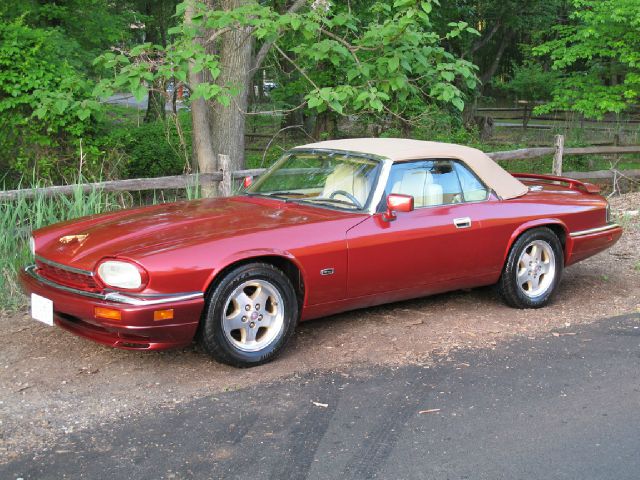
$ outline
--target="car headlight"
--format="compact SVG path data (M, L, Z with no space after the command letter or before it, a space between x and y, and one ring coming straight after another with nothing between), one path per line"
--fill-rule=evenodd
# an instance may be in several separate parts
M131 262L116 260L105 260L100 263L97 269L97 274L100 280L106 285L111 287L135 290L142 288L147 283L147 274L141 267Z
M32 235L29 239L29 246L32 256L35 256L35 240L33 236Z

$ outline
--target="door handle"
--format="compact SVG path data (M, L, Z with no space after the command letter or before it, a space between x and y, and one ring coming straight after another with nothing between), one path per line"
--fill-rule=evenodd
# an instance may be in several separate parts
M472 224L472 220L468 217L464 217L462 218L457 218L453 219L453 224L459 229L470 228Z

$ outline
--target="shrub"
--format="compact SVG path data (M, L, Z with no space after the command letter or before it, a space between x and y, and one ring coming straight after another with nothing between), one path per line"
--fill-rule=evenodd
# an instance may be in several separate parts
M75 165L80 141L92 128L91 116L101 107L90 95L90 84L81 70L80 63L74 54L79 50L78 46L55 29L45 29L25 26L19 19L9 23L0 23L0 169L6 171L10 168L16 173L15 177L30 175L34 170L40 178L56 176L65 168L64 160L71 160Z
M120 152L123 158L121 173L124 177L132 178L145 177L154 177L180 174L187 170L191 149L191 138L190 125L187 116L179 115L180 122L177 126L175 119L169 117L164 121L160 120L135 126L125 124L117 126L106 126L102 135L95 140L105 154L116 151Z

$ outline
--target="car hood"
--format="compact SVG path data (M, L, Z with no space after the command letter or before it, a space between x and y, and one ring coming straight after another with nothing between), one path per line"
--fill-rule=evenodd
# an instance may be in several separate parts
M101 215L97 215L46 227L35 232L37 255L49 260L87 270L92 270L97 262L104 257L119 257L136 259L139 255L145 256L158 252L195 244L214 241L218 239L287 227L294 225L327 221L346 216L359 217L363 215L325 209L272 199L242 196L181 202L127 210Z

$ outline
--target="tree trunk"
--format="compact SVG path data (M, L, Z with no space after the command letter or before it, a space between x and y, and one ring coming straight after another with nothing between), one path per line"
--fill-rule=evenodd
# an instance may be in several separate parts
M142 12L153 20L146 23L144 34L144 40L153 44L159 44L166 48L166 30L168 26L164 20L164 9L165 5L161 2L156 4L152 1L145 1L142 6ZM158 80L149 86L147 109L145 115L144 122L149 123L160 119L165 120L165 107L167 99L165 92L164 80Z
M237 89L238 94L232 97L229 106L225 106L218 102L212 104L213 111L211 126L211 135L213 148L216 153L230 156L230 166L232 170L239 170L244 168L245 164L245 112L247 111L252 62L252 42L251 27L235 28L221 36L219 53L221 73L217 80L218 84L222 86L231 85ZM249 0L221 0L220 7L225 10L230 10L249 3Z
M504 53L507 47L509 46L514 35L513 32L508 32L503 36L500 44L496 53L493 61L486 71L482 73L480 77L481 85L481 92L487 86L492 79L500 65L501 60Z
M155 81L150 87L148 95L148 103L144 121L146 124L160 119L165 120L165 110L166 98L163 93L164 85L164 81Z
M209 107L204 99L201 97L191 102L192 124L192 144L194 159L200 173L211 173L216 171L217 166L216 157L213 148L213 139L212 139L209 114ZM190 64L189 73L189 85L193 91L198 85L203 82L203 76L202 72L195 73ZM185 12L185 23L190 24L194 14L194 10L193 3L190 2ZM203 187L203 196L210 196L214 191L213 187L207 188ZM197 37L196 42L203 42L202 37Z
M329 131L329 115L327 111L317 114L311 135L316 141L318 141L326 139L324 134Z

